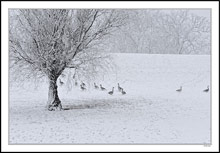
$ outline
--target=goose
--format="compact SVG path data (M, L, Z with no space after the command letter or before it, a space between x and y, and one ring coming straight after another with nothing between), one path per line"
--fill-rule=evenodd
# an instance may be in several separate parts
M84 86L85 86L85 83L81 81L81 85Z
M118 91L120 92L122 89L119 84L118 82Z
M124 88L121 88L121 92L124 96L126 93L123 89Z
M59 79L60 86L61 84L62 86L63 84L65 83L60 80L62 79Z
M112 91L109 91L108 94L113 95L114 91L114 87L113 86Z
M65 74L61 74L61 77L65 77L66 75Z
M182 90L182 86L179 87L181 88L176 90L177 92L181 92Z
M204 92L208 92L209 90L209 86L206 87L208 88L202 91Z
M94 85L95 89L99 89L99 88L94 82Z
M79 85L78 84L78 83L75 79L75 86Z
M82 91L83 89L83 91L87 89L81 84L80 87Z
M102 87L101 83L100 85L100 89L103 90L107 90L103 87Z

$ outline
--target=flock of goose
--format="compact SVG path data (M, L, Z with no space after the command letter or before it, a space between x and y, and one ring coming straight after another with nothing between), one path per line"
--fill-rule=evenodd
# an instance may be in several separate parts
M203 90L203 92L209 92L209 84L206 89ZM182 86L180 86L180 88L175 91L180 92L182 91Z
M106 88L103 87L101 83L99 87L95 82L94 84L94 88L98 90L99 89L102 91L106 91ZM123 88L119 85L119 82L118 85L118 91L121 92L122 95L125 95L126 93ZM85 91L86 90L86 86L84 82L81 81L80 87L82 91ZM108 92L109 95L113 95L114 93L114 87L112 87L112 90ZM206 89L203 90L203 92L209 92L209 84ZM182 92L182 86L180 86L180 88L175 91L179 92ZM64 83L60 78L59 81L60 85L63 85ZM77 80L76 82L75 80L75 86L79 85L78 84Z
M94 88L97 90L101 89L99 90L104 91L108 90L106 88L102 86L102 85L101 83L99 87L95 82L94 84ZM121 87L119 83L118 84L118 91L123 95L127 94L126 93L122 87ZM84 91L86 90L86 84L85 83L81 81L80 88L83 92ZM114 93L114 87L112 87L112 90L108 92L109 95L113 95ZM61 86L65 83L60 79L59 78L59 82ZM75 79L75 86L78 86L78 83Z
M101 84L98 86L95 82L94 84L94 88L97 90L101 89L99 90L104 91L108 90L106 88L101 85L103 84ZM122 95L125 95L126 93L122 87L121 88L118 82L118 91L121 92ZM86 90L86 88L85 83L81 82L80 86L81 90L84 90L82 91ZM108 92L109 95L113 95L114 93L114 87L112 87L112 90ZM76 83L75 81L75 85L78 85Z

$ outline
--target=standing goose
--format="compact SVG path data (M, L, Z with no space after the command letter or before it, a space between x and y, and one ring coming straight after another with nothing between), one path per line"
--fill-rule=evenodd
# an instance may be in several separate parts
M103 88L101 84L100 83L100 88L102 91L106 90L104 87Z
M208 92L209 90L209 86L206 87L208 88L202 91L204 92Z
M181 92L182 90L182 86L179 87L181 88L176 90L177 92Z
M78 84L78 83L75 79L75 86L79 85Z
M108 94L113 95L114 91L114 87L113 86L112 91L108 92Z
M76 87L78 84L76 77L76 74L74 74L72 78L74 78L72 79L76 81L74 83Z
M118 91L121 92L122 88L120 86L118 82Z
M81 83L80 87L82 91L86 90L86 89Z
M61 86L65 83L60 80L62 79L59 79L59 82Z

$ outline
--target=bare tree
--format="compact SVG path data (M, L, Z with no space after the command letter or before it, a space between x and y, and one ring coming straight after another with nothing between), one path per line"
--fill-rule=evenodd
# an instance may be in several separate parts
M189 12L188 10L174 10L169 13L165 13L162 17L158 19L157 25L158 33L159 33L163 34L162 38L165 43L162 49L166 49L171 52L169 53L182 54L186 54L202 52L202 51L207 50L207 47L210 46L210 23L205 17L201 17L190 13ZM199 48L202 44L203 48Z
M160 11L158 10L126 10L126 14L127 13L129 17L127 23L127 25L122 28L116 33L115 34L115 38L113 38L115 50L117 50L121 52L125 52L146 53L152 53L155 46L155 42L158 38L157 39L157 34L155 31L156 20L160 13Z
M210 22L206 17L200 16L193 14L188 10L156 10L128 10L129 20L128 24L115 34L115 38L113 38L114 44L118 44L117 46L115 45L113 47L120 52L150 53L170 54L199 54L210 53Z
M122 28L124 29L123 33L130 39L130 42L135 46L134 50L135 49L137 53L153 53L154 48L156 48L156 43L158 40L158 34L156 31L157 20L159 17L161 13L160 14L160 10L152 9L154 10L133 10L133 13L130 13L130 25L126 26L127 28L128 29Z
M57 79L63 72L67 68L90 70L94 70L96 63L101 63L102 55L91 51L96 47L112 32L124 24L122 16L115 10L100 10L88 9L78 10L56 9L22 9L20 10L13 10L14 16L16 16L16 20L11 20L9 32L10 66L10 70L14 71L19 71L16 75L23 71L23 78L40 77L46 76L49 80L49 89L47 106L48 110L56 110L56 108L62 109L61 101L58 96L57 83Z

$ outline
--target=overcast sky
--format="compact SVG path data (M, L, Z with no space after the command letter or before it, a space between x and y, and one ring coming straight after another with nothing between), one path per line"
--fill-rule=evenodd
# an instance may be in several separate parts
M204 10L194 9L196 10L191 10L189 11L197 15L206 17L206 18L210 20L210 18L211 10L209 9L202 9Z
M207 18L209 21L210 19L211 9L186 9L190 11L189 12L199 16L203 16ZM172 10L176 10L174 9L165 9L164 11L168 12ZM180 9L175 9L178 10L182 10Z

